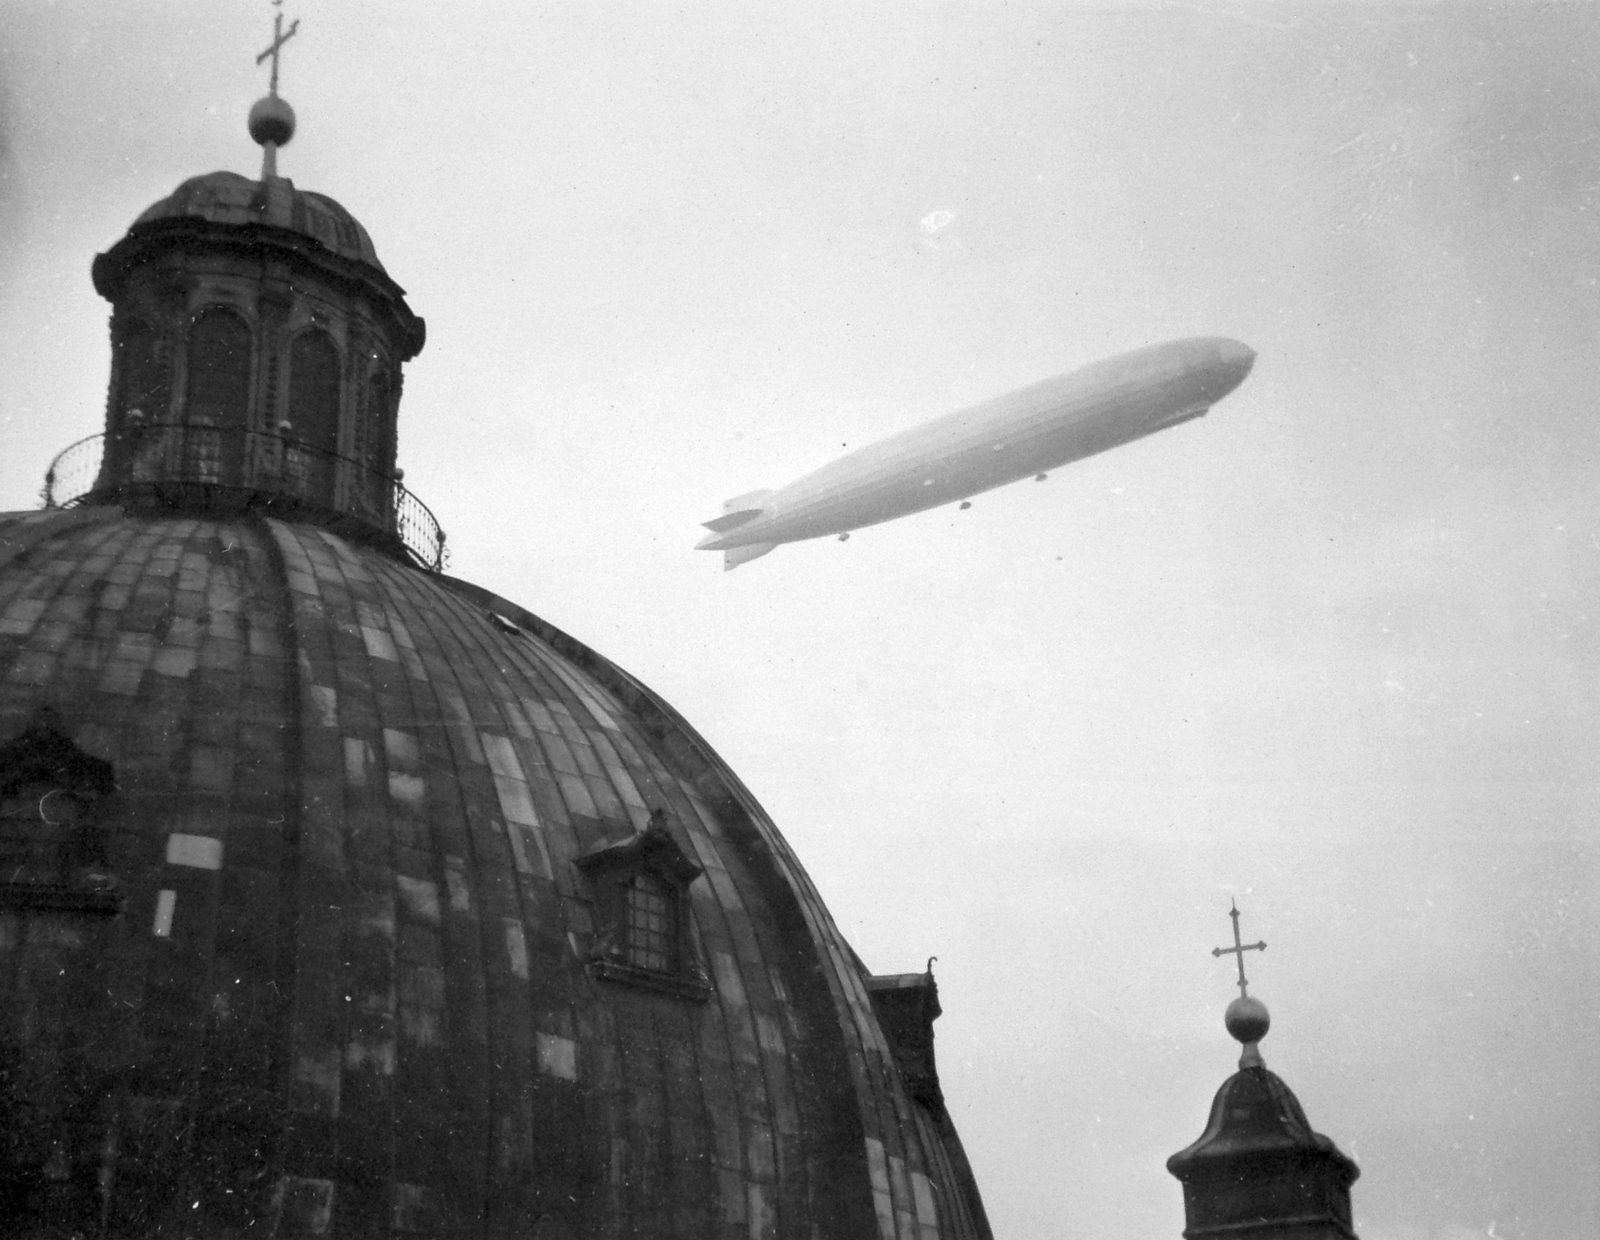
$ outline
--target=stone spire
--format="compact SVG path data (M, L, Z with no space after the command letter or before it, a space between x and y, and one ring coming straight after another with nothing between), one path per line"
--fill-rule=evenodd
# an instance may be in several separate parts
M1214 950L1214 955L1233 954L1238 958L1240 995L1228 1007L1224 1021L1230 1034L1244 1046L1239 1070L1217 1091L1205 1129L1197 1141L1167 1160L1168 1169L1183 1185L1188 1240L1354 1240L1349 1190L1360 1171L1328 1138L1314 1131L1289 1086L1267 1069L1258 1049L1271 1024L1265 1003L1248 995L1242 952L1265 949L1265 943L1245 945L1240 942L1236 906L1232 912L1235 947Z

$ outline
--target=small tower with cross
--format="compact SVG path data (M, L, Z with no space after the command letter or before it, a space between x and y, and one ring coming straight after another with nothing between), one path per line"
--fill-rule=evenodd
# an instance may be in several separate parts
M276 13L271 43L255 59L270 64L269 92L249 110L249 131L265 152L259 181L227 170L192 177L143 213L124 237L94 261L94 286L112 305L112 370L101 459L89 496L137 511L258 514L322 522L326 527L434 568L442 566L445 540L431 514L404 488L396 454L401 367L424 347L425 325L384 269L365 227L328 195L300 189L276 170L276 150L294 137L295 113L278 94L281 53L300 25Z
M1282 1080L1267 1069L1258 1049L1271 1024L1266 1005L1249 995L1243 953L1266 950L1266 942L1242 943L1237 905L1230 909L1234 946L1212 949L1213 957L1235 956L1239 994L1228 1006L1224 1022L1230 1034L1244 1046L1238 1070L1217 1092L1205 1130L1199 1139L1167 1161L1168 1170L1182 1183L1186 1217L1185 1240L1355 1240L1349 1191L1360 1170L1330 1139L1312 1130L1296 1097Z

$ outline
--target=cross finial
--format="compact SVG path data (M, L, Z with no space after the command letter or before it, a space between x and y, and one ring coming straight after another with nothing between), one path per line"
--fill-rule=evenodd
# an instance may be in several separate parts
M277 96L280 48L295 35L298 27L298 18L293 21L287 32L282 29L282 0L272 0L275 9L274 38L272 44L255 59L258 66L270 56L272 63L269 91L270 95Z
M1250 950L1265 950L1267 945L1263 940L1249 945L1241 944L1239 920L1240 914L1236 906L1236 902L1230 901L1232 907L1229 915L1232 920L1234 946L1230 948L1214 948L1212 953L1215 958L1227 954L1235 954L1238 967L1238 984L1242 998L1248 998L1247 983L1243 962L1243 952Z

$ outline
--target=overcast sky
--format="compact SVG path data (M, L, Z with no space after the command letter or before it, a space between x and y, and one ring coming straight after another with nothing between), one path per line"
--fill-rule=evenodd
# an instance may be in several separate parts
M1224 1032L1230 897L1269 950L1248 965L1275 1023L1262 1051L1322 1130L1361 1163L1353 1201L1364 1240L1589 1240L1600 1231L1600 723L1596 481L1600 471L1600 6L878 5L477 4L292 0L281 86L301 120L280 172L352 209L429 328L401 404L401 462L450 535L453 572L513 598L611 657L671 700L737 770L795 847L869 967L911 972L938 955L940 1072L998 1237L1177 1240L1183 1205L1163 1160L1194 1139L1239 1050ZM109 348L88 262L188 175L260 168L243 117L266 83L267 3L0 3L0 509L32 506L52 453L102 425ZM882 434L1116 352L1177 336L1232 335L1260 352L1253 376L1207 418L952 509L776 552L731 574L692 544L728 496L786 482Z

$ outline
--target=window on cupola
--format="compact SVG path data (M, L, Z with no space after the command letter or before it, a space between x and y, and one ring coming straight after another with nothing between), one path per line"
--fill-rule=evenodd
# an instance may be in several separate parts
M340 360L336 347L326 332L314 328L298 334L290 347L289 417L297 440L321 454L334 455L338 447Z
M116 344L120 359L121 398L118 411L121 426L141 426L166 421L170 399L170 366L157 332L144 322L133 322L117 340Z
M212 483L223 481L224 463L241 461L250 387L251 339L249 327L239 315L222 308L204 312L192 325L188 338L183 453L183 473L185 480Z
M102 473L96 489L123 476L145 483L161 477L169 426L172 382L170 347L150 325L135 319L113 333L113 347L117 357L118 399L113 403Z
M283 429L284 473L302 497L319 503L332 502L334 470L339 434L340 361L337 349L325 331L313 328L298 334L291 343L289 365L289 425Z
M381 368L372 371L367 378L366 405L357 424L356 457L361 467L361 493L370 511L379 512L392 509L393 503L387 477L392 468L393 446L393 424L391 386L387 373Z

